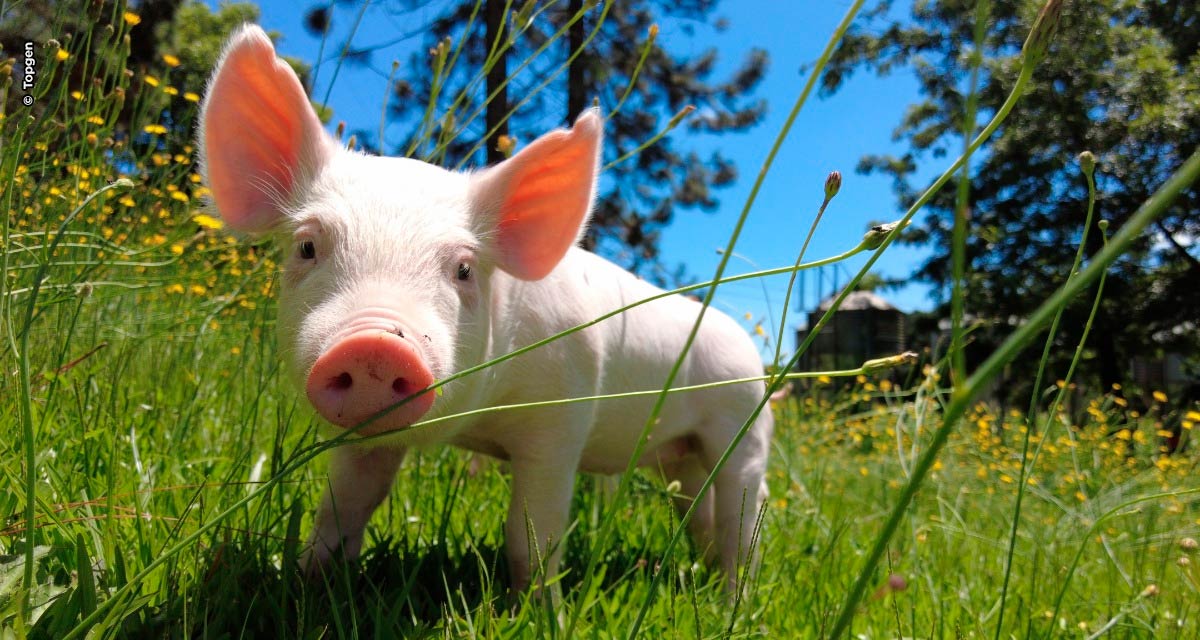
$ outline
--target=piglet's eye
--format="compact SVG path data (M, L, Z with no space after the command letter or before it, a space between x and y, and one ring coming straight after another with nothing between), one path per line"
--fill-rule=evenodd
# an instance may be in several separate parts
M316 250L314 242L310 240L306 240L301 242L298 247L298 254L301 259L306 260L311 260L316 258Z
M471 274L471 270L470 265L464 263L460 263L457 268L457 277L459 281L465 281L469 280Z

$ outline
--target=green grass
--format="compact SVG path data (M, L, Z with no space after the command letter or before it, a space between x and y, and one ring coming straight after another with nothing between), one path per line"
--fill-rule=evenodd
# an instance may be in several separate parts
M278 381L274 347L253 337L253 326L269 333L269 305L207 333L188 326L166 329L130 306L92 296L79 314L73 344L111 346L41 389L37 449L40 463L37 544L43 547L36 577L37 628L52 638L79 620L88 569L94 573L90 597L100 601L179 540L246 495L251 479L270 477L291 454L313 441L312 422ZM290 569L323 481L319 464L309 465L232 515L148 576L106 624L117 636L388 636L398 630L452 636L551 635L545 615L534 605L509 616L501 547L508 480L494 465L471 477L467 455L449 449L420 453L407 462L389 500L372 521L362 565L347 566L328 583L300 581ZM1117 630L1126 637L1196 637L1197 568L1179 565L1182 539L1200 537L1200 510L1192 495L1166 497L1130 507L1088 535L1099 516L1129 499L1195 486L1195 456L1174 456L1161 471L1154 463L1153 416L1116 426L1099 406L1104 424L1092 417L1070 447L1067 432L1057 426L1028 496L1014 561L1007 630L1020 638L1032 630L1082 637L1120 615ZM749 598L734 611L711 573L695 567L689 551L674 552L643 630L676 638L769 633L785 637L817 637L828 626L911 465L910 440L896 447L896 424L913 425L912 408L876 391L877 398L841 409L793 404L783 407L770 471L771 499L765 522L762 571ZM993 443L994 415L980 410L951 441L872 579L873 591L893 572L906 578L908 589L866 599L853 627L874 637L991 635L1015 488L1015 441ZM622 635L647 592L653 565L659 561L675 517L659 480L640 479L598 564L603 576L592 594L575 592L605 497L589 480L582 481L573 509L577 520L564 560L565 608L584 608L579 637ZM5 553L23 551L19 455L4 456ZM1067 591L1058 624L1047 619L1075 553L1084 553ZM5 624L17 625L18 580L7 583ZM1105 437L1124 424L1138 430L1128 441ZM19 570L20 560L8 557L4 576ZM1152 583L1158 596L1139 596Z
M563 637L560 621L577 620L574 637L681 637L828 637L842 622L862 637L1199 637L1200 509L1196 449L1163 455L1163 425L1200 425L1200 415L1157 401L1140 414L1099 393L1054 410L1028 434L1025 417L977 404L969 392L986 384L991 368L1017 357L1017 339L956 390L948 386L946 361L916 374L909 390L865 375L844 389L824 380L779 407L761 544L762 569L736 603L686 545L669 544L679 524L662 479L638 472L615 494L609 482L584 476L578 484L561 579L565 596L558 612L538 600L511 602L502 547L509 482L501 466L474 467L468 454L448 449L421 451L407 459L394 490L369 527L363 558L319 580L302 580L293 567L325 480L315 432L317 420L282 379L274 335L274 262L270 248L230 236L202 211L188 126L166 127L150 116L167 103L182 124L195 117L194 87L173 87L170 66L138 74L140 92L126 94L122 38L129 20L118 11L94 17L99 27L56 50L43 47L34 111L19 108L0 119L0 198L4 251L0 314L0 474L0 624L7 637L373 637L418 636ZM1119 253L1122 235L1071 282L1077 292ZM1026 342L1066 300L1050 300L1028 328ZM132 139L114 135L120 110L132 113ZM1139 219L1148 220L1170 197L1170 184ZM1013 514L1022 477L1027 479L1016 526ZM96 85L72 86L70 77L98 77ZM868 243L885 250L895 234ZM104 189L124 175L135 183ZM1197 172L1194 161L1173 185Z

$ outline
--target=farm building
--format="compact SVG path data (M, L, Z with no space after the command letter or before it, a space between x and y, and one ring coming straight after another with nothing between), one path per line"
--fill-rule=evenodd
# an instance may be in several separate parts
M906 315L877 294L867 291L851 292L819 333L810 347L801 357L798 364L799 370L812 371L856 368L869 359L894 355L905 351ZM807 328L797 330L797 345L802 344L809 332L832 306L836 296L831 296L819 304L816 310L808 313Z

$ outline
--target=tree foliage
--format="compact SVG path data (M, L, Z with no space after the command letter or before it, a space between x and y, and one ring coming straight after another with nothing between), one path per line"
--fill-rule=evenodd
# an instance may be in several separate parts
M1088 193L1075 156L1088 149L1099 157L1097 215L1118 228L1200 143L1200 5L1192 2L1100 0L1067 4L1049 53L1035 74L1033 84L997 135L973 158L970 176L970 230L966 248L968 313L992 321L995 334L1007 333L1013 319L1024 317L1065 280L1083 231ZM1018 74L1020 48L1041 3L1035 0L994 0L980 10L977 3L947 0L916 3L911 16L896 20L888 0L870 10L843 41L821 82L828 95L860 68L884 74L905 70L915 73L924 100L910 107L893 134L910 148L901 155L867 155L859 162L859 172L891 174L901 206L908 206L918 195L917 169L961 151L972 67L978 63L979 127L1003 101ZM1127 378L1131 356L1177 352L1196 354L1200 348L1200 289L1194 285L1199 279L1200 195L1194 186L1111 272L1083 368L1107 386ZM935 285L944 314L951 280L950 247L955 193L947 188L934 199L924 220L906 233L906 242L930 245L934 254L915 270L915 278ZM1082 333L1090 303L1081 299L1067 310L1053 362L1059 376ZM1103 244L1099 228L1089 230L1085 255L1093 255ZM977 16L988 20L979 50L973 35Z
M615 255L627 266L661 268L657 260L659 234L680 209L714 210L718 205L715 190L737 179L736 167L720 153L701 156L672 135L639 150L687 106L696 110L683 121L684 130L718 133L744 131L761 120L767 104L750 96L765 72L767 53L752 49L726 79L717 79L718 53L713 47L691 56L680 56L661 45L655 38L659 21L668 21L679 30L724 26L715 15L717 0L594 3L574 0L546 4L514 3L509 13L503 0L449 2L425 29L426 49L405 63L395 84L391 116L411 131L399 145L375 142L387 152L421 156L448 165L480 165L502 158L510 143L525 144L549 128L571 123L580 111L596 101L607 119L604 163L633 154L606 171L585 245ZM320 33L340 13L332 5L317 5L308 13L309 28ZM444 47L447 72L435 73L438 46ZM348 47L355 62L364 63L372 52ZM426 107L432 102L434 118L425 123ZM359 137L371 140L379 136L360 130ZM669 280L661 270L646 275Z

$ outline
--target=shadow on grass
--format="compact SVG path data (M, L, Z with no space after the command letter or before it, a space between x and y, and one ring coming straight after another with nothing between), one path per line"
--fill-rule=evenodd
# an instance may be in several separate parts
M348 637L415 637L444 636L443 621L449 616L477 615L481 606L494 617L510 616L509 574L503 548L439 541L432 546L419 546L389 538L373 542L358 561L334 563L323 577L307 579L290 567L278 568L278 547L247 538L226 542L209 552L206 572L202 576L183 578L184 571L171 571L174 583L163 585L153 599L164 604L139 607L123 622L120 638L205 637L294 638ZM660 557L665 540L650 549L636 550L624 548L618 539L602 554L602 590L624 581L648 581L653 572L648 558ZM567 573L561 581L568 600L572 599L586 563L587 543L582 536L572 536L563 557Z
M502 549L485 549L451 553L444 544L417 549L402 549L391 541L382 541L369 548L359 561L334 563L324 576L306 579L292 567L278 568L261 543L228 543L212 553L210 567L203 577L184 588L172 585L162 587L167 592L164 605L143 608L126 620L120 637L137 638L196 637L310 638L325 637L421 637L433 634L447 610L471 611L488 602L494 611L503 612L506 601L507 576Z

